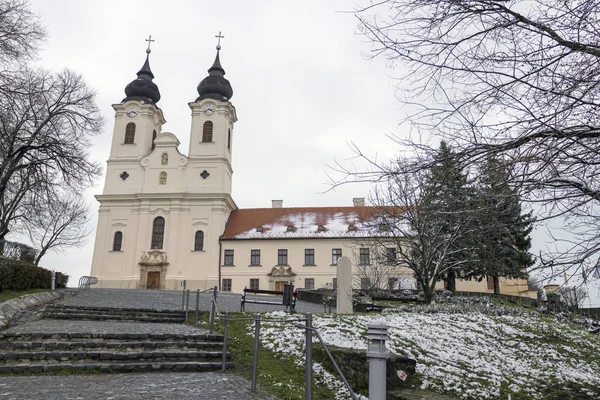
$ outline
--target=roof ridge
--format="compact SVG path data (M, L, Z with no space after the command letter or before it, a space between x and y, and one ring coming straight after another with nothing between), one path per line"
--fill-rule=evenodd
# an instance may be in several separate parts
M376 207L374 206L311 206L305 207L307 206L303 207L283 207L279 208L267 207L245 208L239 208L236 210L242 210L246 211L255 210L279 210L302 209L316 209L339 208L367 208Z

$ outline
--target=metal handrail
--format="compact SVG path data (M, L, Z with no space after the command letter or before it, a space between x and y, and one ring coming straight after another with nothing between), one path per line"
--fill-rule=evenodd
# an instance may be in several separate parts
M316 334L321 344L325 350L329 358L332 362L336 370L342 379L346 387L350 393L353 399L358 400L349 383L345 377L343 373L334 359L327 346L318 331L314 328L309 327L302 325L296 325L296 327L303 329L308 330Z
M98 282L98 278L94 276L82 276L79 281L78 287L81 288L87 289L91 286L89 285L97 284Z

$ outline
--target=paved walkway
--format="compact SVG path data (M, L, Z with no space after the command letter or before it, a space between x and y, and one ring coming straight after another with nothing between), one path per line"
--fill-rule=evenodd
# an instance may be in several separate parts
M150 308L164 310L181 310L182 304L182 291L147 290L111 289L91 289L80 291L76 296L67 296L56 304L61 304L98 307L133 308ZM241 294L219 293L217 303L219 311L239 312ZM297 311L303 313L323 313L325 308L321 305L298 300L296 307ZM252 313L285 310L285 307L259 304L246 304L246 312ZM200 293L199 311L210 311L211 293ZM279 301L282 297L266 296L247 296L247 298L274 301ZM195 310L196 298L196 292L190 292L189 307Z
M210 400L223 399L234 400L257 399L274 400L275 398L263 393L259 393L255 396L251 394L249 382L238 376L228 373L205 372L203 373L147 373L125 374L85 375L61 376L20 376L0 377L0 399L42 399L46 400L65 399L105 400L144 399L181 399Z
M187 373L156 372L152 373L59 376L18 376L0 377L0 399L196 399L202 400L223 399L256 399L275 400L272 396L260 392L255 396L251 394L249 381L234 374L217 372ZM199 330L185 325L117 322L52 320L32 320L38 313L24 313L19 320L17 326L9 328L6 332L99 333L143 333L147 332L166 333L196 334ZM182 291L99 289L81 290L74 296L69 295L56 303L71 305L122 308L151 308L165 310L181 310ZM218 311L240 311L240 295L220 293L218 299ZM256 304L247 304L246 309L249 313L283 310L285 307ZM296 308L300 312L322 313L324 308L320 305L299 301ZM199 309L204 312L210 309L211 293L201 293ZM195 309L196 295L194 291L190 296L190 309ZM29 314L33 317L26 321Z

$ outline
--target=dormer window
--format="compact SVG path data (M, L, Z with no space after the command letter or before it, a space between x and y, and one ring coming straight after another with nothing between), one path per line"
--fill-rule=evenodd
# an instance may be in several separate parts
M381 223L378 228L380 232L382 232L389 231L390 229L389 224L385 223Z
M294 231L294 227L292 225L288 225L290 226L287 226L287 232L292 232Z
M350 224L348 227L348 231L350 232L354 232L358 230L357 229L355 225L354 224Z
M256 232L261 233L263 232L263 228L262 226L258 226L256 229Z
M324 232L325 231L325 227L323 225L319 225L317 229L319 233L320 232Z

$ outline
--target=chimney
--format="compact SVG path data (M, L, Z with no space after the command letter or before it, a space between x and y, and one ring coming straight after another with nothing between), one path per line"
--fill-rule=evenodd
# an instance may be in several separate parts
M354 207L364 207L365 205L365 198L353 198L353 203Z
M282 208L283 206L283 200L272 200L272 208Z

